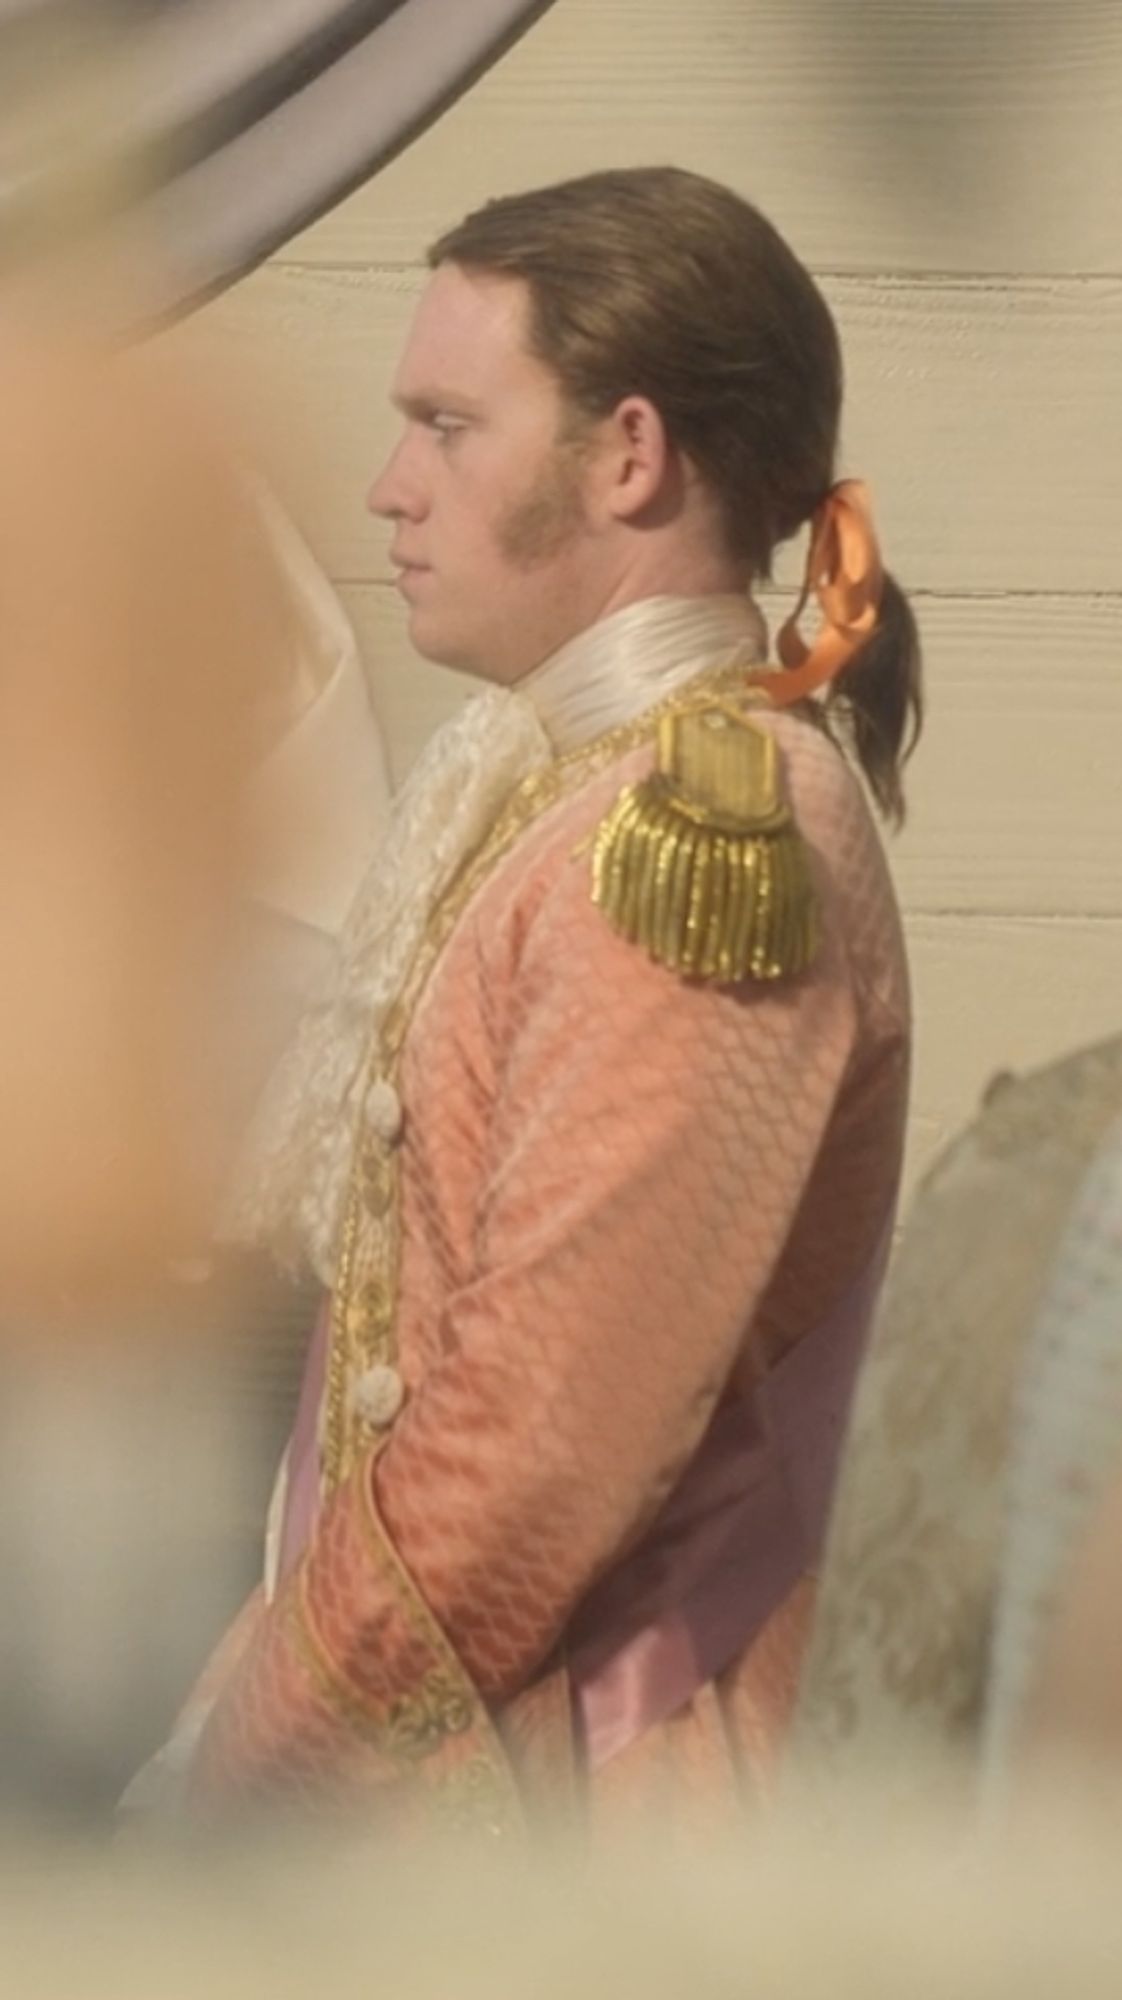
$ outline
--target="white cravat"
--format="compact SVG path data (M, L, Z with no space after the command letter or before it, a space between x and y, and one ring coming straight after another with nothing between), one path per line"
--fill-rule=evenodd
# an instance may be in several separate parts
M516 685L518 694L531 702L555 750L562 754L646 712L698 675L741 661L747 668L766 659L767 629L761 613L748 596L724 594L695 598L660 596L628 605L569 641Z
M350 909L341 939L338 968L329 995L310 1009L264 1092L227 1205L223 1234L269 1245L292 1261L308 1257L326 1285L334 1283L336 1249L366 1085L366 1058L374 1037L400 992L434 907L467 858L479 847L516 784L563 753L645 713L697 676L742 660L746 668L765 657L767 628L748 597L654 598L629 606L575 637L513 689L492 687L477 696L433 737L394 802L386 833Z

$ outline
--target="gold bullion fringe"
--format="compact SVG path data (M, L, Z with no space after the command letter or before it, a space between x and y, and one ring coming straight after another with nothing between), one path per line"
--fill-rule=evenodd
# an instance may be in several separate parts
M806 846L778 790L774 742L766 733L736 716L736 732L751 730L757 742L722 743L722 779L731 778L730 753L741 761L733 801L731 784L693 783L687 796L681 780L696 767L698 717L673 727L660 738L658 770L623 791L598 830L593 852L592 898L620 935L644 947L654 959L681 974L719 983L770 981L799 974L812 962L819 940L817 905ZM769 746L761 757L759 737Z

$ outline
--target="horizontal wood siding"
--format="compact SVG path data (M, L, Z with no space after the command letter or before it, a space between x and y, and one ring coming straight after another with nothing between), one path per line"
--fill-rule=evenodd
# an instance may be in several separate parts
M415 261L452 216L501 191L608 166L670 161L724 179L764 207L816 269L865 272L1080 273L1122 271L1116 195L1122 184L1122 9L1109 0L748 0L556 0L552 9L490 75L402 158L299 241L302 262L398 263Z

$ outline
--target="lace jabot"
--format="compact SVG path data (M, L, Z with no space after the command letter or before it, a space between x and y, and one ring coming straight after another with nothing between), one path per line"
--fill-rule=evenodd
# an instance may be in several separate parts
M508 796L521 780L561 755L646 712L698 676L743 661L747 668L766 657L766 626L748 597L654 598L623 608L567 643L512 689L486 688L432 738L393 803L388 828L356 894L343 929L330 990L308 1011L262 1094L226 1203L220 1231L226 1239L267 1245L288 1264L310 1263L327 1286L334 1282L336 1249L362 1104L365 1060L373 1036L396 999L434 907L465 861L482 842Z

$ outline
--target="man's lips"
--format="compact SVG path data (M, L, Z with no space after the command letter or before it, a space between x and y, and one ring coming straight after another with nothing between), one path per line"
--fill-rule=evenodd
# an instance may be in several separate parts
M409 561L395 554L391 559L396 570L395 587L404 594L408 595L412 587L420 578L429 573L428 566L419 562Z

